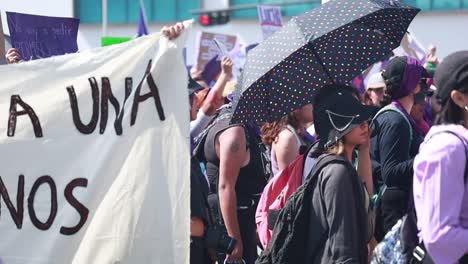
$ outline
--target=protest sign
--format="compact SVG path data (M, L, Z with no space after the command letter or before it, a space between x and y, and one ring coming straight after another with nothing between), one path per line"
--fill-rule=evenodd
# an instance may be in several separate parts
M263 34L263 38L265 39L272 35L273 34L282 27L282 21L281 8L278 6L270 6L260 5L257 7L258 15Z
M123 43L131 40L133 38L127 37L101 37L101 45L102 47L106 46L110 46L111 45Z
M189 263L190 179L188 80L182 54L187 30L173 42L154 34L118 45L57 57L0 67L0 99L0 141L0 261L10 264L29 263L49 263L53 264L72 263Z
M225 45L221 42L216 39L213 40L215 44L218 48L221 55L223 56L230 57L230 56Z
M77 36L79 23L79 19L72 18L52 17L25 14L10 12L6 12L8 25L12 42L12 46L18 50L22 56L22 60L26 61L71 53L78 51L77 40Z
M230 52L236 47L237 41L237 37L229 35L214 33L202 32L199 38L198 52L197 59L197 67L200 69L204 69L205 65L214 57L218 54L220 59L223 55L219 48L214 41L215 39L219 42L223 44L228 52Z

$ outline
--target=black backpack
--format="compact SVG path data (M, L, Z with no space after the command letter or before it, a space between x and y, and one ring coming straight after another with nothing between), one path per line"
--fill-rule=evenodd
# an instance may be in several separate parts
M308 256L314 256L319 248L312 249L308 248L308 242L315 238L317 241L316 245L322 245L326 240L326 230L322 229L316 232L317 235L310 239L308 230L309 230L310 211L312 206L312 197L320 171L326 166L332 163L338 163L347 164L346 160L339 159L334 155L322 155L317 160L306 182L295 191L288 199L284 207L279 214L275 225L273 231L272 237L267 247L257 259L256 264L298 264L307 262Z

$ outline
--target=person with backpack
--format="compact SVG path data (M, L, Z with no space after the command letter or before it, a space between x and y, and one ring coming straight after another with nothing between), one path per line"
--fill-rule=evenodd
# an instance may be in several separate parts
M271 240L256 264L280 263L367 263L368 255L367 243L368 237L367 209L369 201L365 185L358 175L352 163L352 156L355 148L359 145L364 146L369 145L369 133L368 122L377 110L373 107L364 105L353 96L351 92L340 85L329 85L321 89L314 97L314 120L317 133L320 139L317 148L313 153L316 161L305 183L290 196L280 213L276 222Z
M374 107L363 105L353 95L349 90L339 85L332 85L321 89L314 98L314 118L316 126L316 131L320 139L317 149L310 156L317 158L316 167L323 156L331 155L336 159L346 161L342 163L332 163L323 167L318 175L317 183L311 200L313 209L310 214L309 226L317 225L317 215L325 232L324 237L318 240L315 228L309 229L309 252L317 252L310 256L310 263L367 263L368 255L367 243L369 238L367 213L369 205L369 197L364 182L359 176L353 164L353 153L357 146L361 146L360 151L369 153L370 135L368 124L377 110ZM368 165L371 159L367 153Z
M382 74L385 83L384 96L382 103L383 108L377 113L373 121L375 131L371 139L370 153L372 160L375 193L379 193L379 197L376 210L376 227L375 236L378 241L382 240L384 236L408 211L409 198L411 194L413 169L413 160L423 139L415 129L415 123L410 113L414 103L414 98L421 90L421 84L425 85L426 80L429 76L427 72L415 58L404 56L393 58L386 66Z
M225 230L220 229L216 222L209 206L208 197L210 186L208 179L203 173L197 156L192 155L190 161L191 165L190 176L190 264L210 264L214 263L212 254L232 250L235 240L227 236ZM197 119L197 114L199 110L205 112L208 108L211 112L218 107L219 103L215 95L210 100L205 100L204 96L198 96L197 93L206 89L188 75L188 88L190 112L189 110L190 121L193 122ZM161 34L171 40L177 38L184 29L184 25L180 22L172 26L165 27L161 30ZM230 71L231 64L230 60L223 60L222 65ZM190 148L194 148L193 143ZM191 142L193 136L191 134Z
M442 109L435 121L435 125L431 128L414 161L414 181L413 190L419 236L431 258L436 263L461 263L468 263L468 170L467 165L468 155L468 51L458 51L446 57L436 70L435 75L436 96Z
M240 263L253 264L257 256L257 245L255 219L255 212L260 195L269 177L270 169L264 159L264 155L257 133L257 128L249 124L230 124L232 113L232 108L224 108L206 131L201 150L206 161L206 170L210 183L210 193L208 199L212 210L216 216L218 223L224 226L229 236L237 241L231 254L218 254L218 263Z
M293 161L300 152L300 147L305 146L313 142L308 142L304 135L306 126L313 121L313 111L312 104L308 104L292 112L282 118L278 121L264 124L261 129L262 135L262 141L266 146L270 146L272 169L273 176L284 169L287 165Z

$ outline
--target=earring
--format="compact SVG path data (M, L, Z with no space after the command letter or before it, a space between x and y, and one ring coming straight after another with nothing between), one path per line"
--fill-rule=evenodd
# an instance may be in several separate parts
M464 108L467 112L468 110L468 106L465 106Z

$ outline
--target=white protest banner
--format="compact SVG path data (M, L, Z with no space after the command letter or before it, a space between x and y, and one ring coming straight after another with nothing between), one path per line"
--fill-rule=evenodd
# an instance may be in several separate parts
M98 49L17 64L0 66L0 207L0 261L7 264L34 263L62 264L67 263L85 264L92 263L189 263L189 224L190 218L189 197L190 193L189 114L187 86L188 81L182 53L187 31L173 41L155 34L139 38L130 42Z
M258 15L263 34L263 38L265 39L272 35L273 34L282 27L282 22L281 7L277 6L270 6L260 5L258 6L257 7Z

